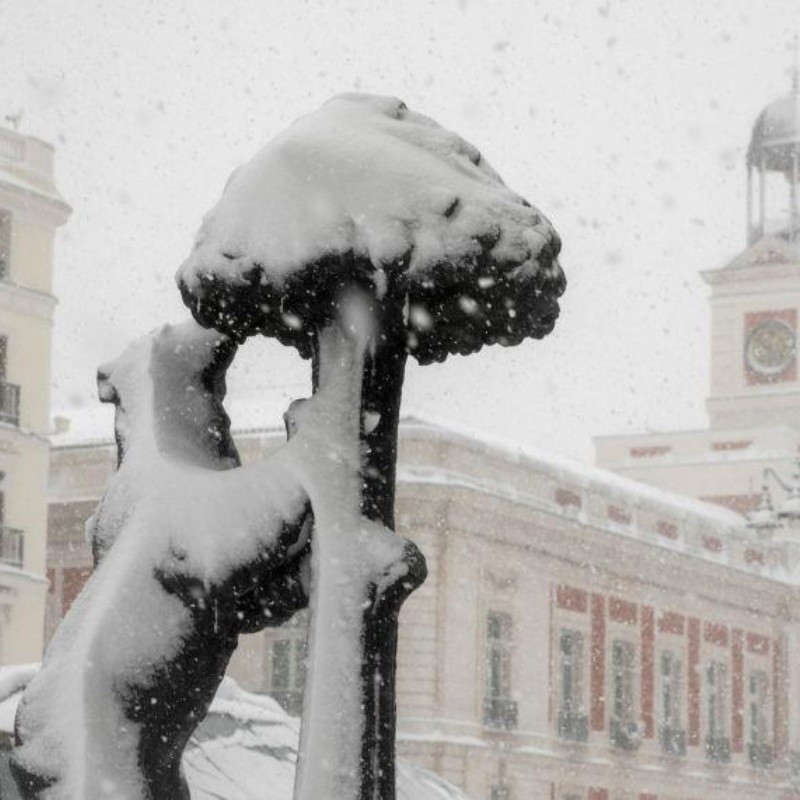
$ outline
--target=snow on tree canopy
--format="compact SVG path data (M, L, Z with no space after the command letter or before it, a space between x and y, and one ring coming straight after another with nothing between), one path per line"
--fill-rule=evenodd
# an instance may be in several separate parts
M394 307L406 332L406 348L421 364L444 359L449 353L470 353L489 343L513 345L528 337L542 338L553 329L565 280L557 260L561 241L544 215L507 187L474 146L393 98L349 93L332 98L317 111L298 120L231 175L220 202L205 217L191 254L176 276L185 301L201 324L229 333L239 340L259 332L295 346L305 358L311 354L310 340L329 312L329 299L344 284L355 282L370 288L377 298Z

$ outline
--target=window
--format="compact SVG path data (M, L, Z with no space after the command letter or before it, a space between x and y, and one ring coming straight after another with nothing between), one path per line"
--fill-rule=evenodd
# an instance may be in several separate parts
M560 692L558 722L558 733L560 737L584 742L588 737L588 725L583 694L584 678L584 657L585 649L583 633L575 630L561 629L559 636L560 678Z
M757 766L768 766L772 761L772 751L770 743L769 718L769 679L766 671L759 669L750 672L748 684L748 752L751 763Z
M0 280L5 280L9 277L10 267L11 245L11 216L8 212L0 211Z
M509 614L491 611L487 616L486 639L486 684L484 704L484 723L492 727L511 728L516 727L517 707L515 702L510 699L511 689L511 655L512 621Z
M683 694L682 662L679 656L674 652L668 650L661 653L660 662L660 734L663 751L671 755L684 755L686 751L685 733L682 722L682 705L681 701Z
M620 722L630 722L635 720L635 695L636 661L635 646L631 641L615 640L612 646L612 678L613 682L612 691L612 707L613 717Z
M672 651L664 651L661 655L661 715L662 725L667 728L676 729L681 728L681 702L682 666L680 658Z
M636 719L635 691L636 681L636 651L634 643L626 640L614 640L612 644L611 673L612 684L611 689L612 698L611 715L609 730L612 742L615 746L628 750L636 750L641 743L642 735Z
M505 784L496 784L491 787L490 796L490 800L510 800L511 796L510 788Z
M708 757L715 761L728 761L730 757L730 743L728 737L728 671L725 663L718 661L710 661L706 671L707 695L707 728L706 749Z
M268 680L267 690L290 714L299 715L302 705L302 693L306 674L308 653L307 646L308 612L304 611L297 614L275 633L276 637L270 641Z
M8 383L6 379L7 375L8 349L8 339L4 336L0 336L0 422L15 425L19 424L19 401L20 395L18 386Z

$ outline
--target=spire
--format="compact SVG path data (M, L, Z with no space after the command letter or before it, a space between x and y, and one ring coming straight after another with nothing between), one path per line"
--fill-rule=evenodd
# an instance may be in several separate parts
M791 75L792 79L792 92L796 94L800 91L800 44L797 33L793 38L793 63Z

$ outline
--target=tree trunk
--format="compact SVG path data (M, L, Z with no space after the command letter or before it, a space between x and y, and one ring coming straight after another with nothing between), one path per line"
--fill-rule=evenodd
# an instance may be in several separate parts
M360 764L361 769L359 800L394 800L396 791L395 760L396 704L395 690L398 618L402 603L425 579L427 572L424 555L409 541L402 557L408 571L400 579L378 590L377 584L370 588L370 601L362 618L363 655L361 672L364 728ZM380 333L374 351L366 353L361 391L361 511L364 516L395 530L394 512L399 416L406 359L405 338L401 319L385 316L380 322ZM312 365L315 385L319 372L318 353L315 349Z

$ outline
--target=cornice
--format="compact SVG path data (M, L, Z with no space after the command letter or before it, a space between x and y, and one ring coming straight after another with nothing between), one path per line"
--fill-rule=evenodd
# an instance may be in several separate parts
M4 180L0 175L0 205L7 206L13 213L28 216L47 223L54 228L63 225L69 218L72 212L71 207L63 200L58 197L52 196L31 186L20 186L10 181Z
M7 281L0 281L0 310L7 310L27 314L51 322L57 302L56 298L49 294L41 292Z

